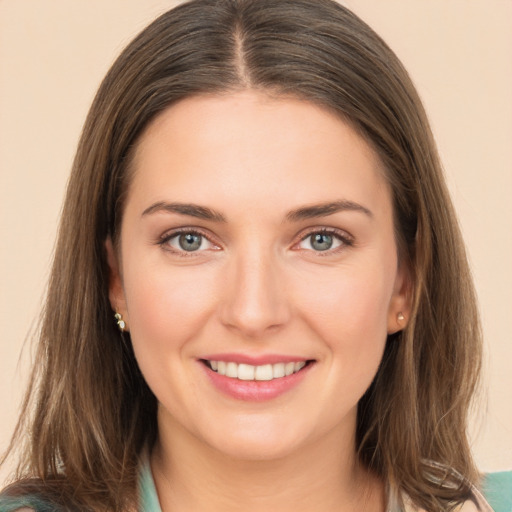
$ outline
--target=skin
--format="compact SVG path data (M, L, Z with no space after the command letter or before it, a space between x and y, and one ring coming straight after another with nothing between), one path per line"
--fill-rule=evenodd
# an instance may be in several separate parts
M372 381L382 357L387 335L404 327L409 311L407 271L399 265L394 233L391 194L378 158L366 142L347 124L318 106L293 98L272 98L260 92L245 91L217 96L197 96L179 102L157 117L140 138L134 159L134 173L125 208L118 252L106 241L111 271L110 300L126 321L140 368L159 402L159 438L150 461L163 510L213 511L220 510L280 511L323 510L385 510L384 485L358 464L355 452L356 409L358 401ZM315 361L297 386L274 399L261 402L243 401L224 394L212 385L200 360L207 354L227 352L255 356L270 354L290 355ZM349 200L351 208L311 218L290 218L289 212L308 206ZM225 220L205 219L156 207L163 202L195 204L216 211ZM204 235L199 251L182 250L174 230L193 229ZM312 245L311 234L331 230L333 248L321 252Z

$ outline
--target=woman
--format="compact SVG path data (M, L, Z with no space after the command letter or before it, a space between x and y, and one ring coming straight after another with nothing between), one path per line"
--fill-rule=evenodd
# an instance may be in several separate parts
M423 108L402 65L377 35L346 9L328 0L201 0L184 4L158 18L126 48L103 81L86 121L68 189L50 283L38 359L19 425L30 429L18 480L3 492L2 509L71 510L356 510L490 510L477 489L480 483L465 434L468 408L477 383L480 364L480 335L474 295L461 240Z

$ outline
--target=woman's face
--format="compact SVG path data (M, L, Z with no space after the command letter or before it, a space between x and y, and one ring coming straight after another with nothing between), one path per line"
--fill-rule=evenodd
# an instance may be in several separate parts
M228 95L190 97L161 113L141 137L134 159L134 173L122 222L119 259L107 241L112 272L110 291L112 306L122 313L130 333L138 363L159 404L159 435L192 437L200 443L237 458L277 458L330 437L347 439L353 447L357 403L376 374L388 334L405 327L396 315L408 312L405 271L399 267L394 236L391 194L378 158L361 137L338 117L308 102L287 98L273 99L261 93L247 91Z

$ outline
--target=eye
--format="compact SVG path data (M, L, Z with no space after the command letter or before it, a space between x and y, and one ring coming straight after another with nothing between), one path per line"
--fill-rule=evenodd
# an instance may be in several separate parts
M337 249L343 246L348 246L352 245L352 241L348 235L339 233L337 231L325 230L318 231L312 232L307 235L299 242L298 247L299 249L310 250L317 252L335 251Z
M161 245L175 252L185 252L189 253L202 251L210 249L217 249L218 247L211 242L202 234L196 231L190 230L185 231L181 231L177 233L172 233L164 237L160 242Z

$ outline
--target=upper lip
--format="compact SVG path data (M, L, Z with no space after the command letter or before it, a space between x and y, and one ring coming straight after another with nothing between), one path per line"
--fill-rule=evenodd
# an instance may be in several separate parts
M253 355L230 353L220 353L218 354L211 354L201 357L202 360L232 362L239 364L246 364L256 366L270 364L308 361L312 359L300 356L275 354Z

